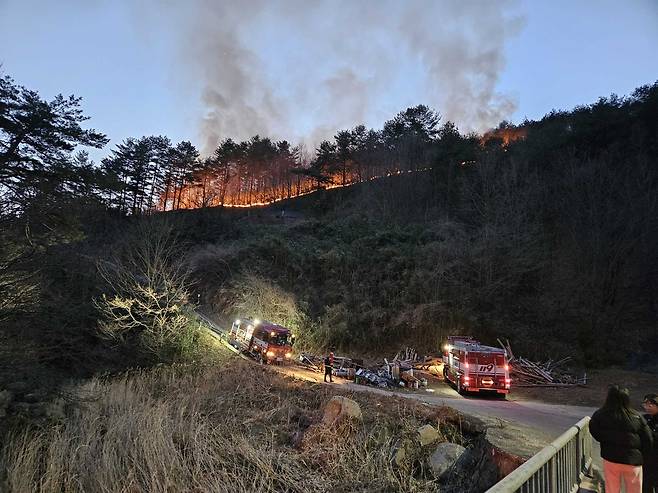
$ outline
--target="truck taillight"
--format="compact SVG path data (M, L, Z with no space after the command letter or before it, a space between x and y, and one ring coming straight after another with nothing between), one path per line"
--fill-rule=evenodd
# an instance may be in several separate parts
M469 363L467 362L465 362L464 365L465 368L469 368Z
M463 378L462 376L463 381L468 382L470 379L468 375L463 375Z
M504 370L507 371L509 371L509 365L507 364L504 365Z

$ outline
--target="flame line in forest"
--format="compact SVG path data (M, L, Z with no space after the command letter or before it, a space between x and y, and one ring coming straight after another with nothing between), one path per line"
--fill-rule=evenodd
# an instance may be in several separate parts
M315 193L321 190L326 190L339 188L343 188L367 182L394 176L398 176L406 173L408 174L429 171L431 168L422 168L415 170L400 170L389 172L384 175L374 176L364 179L352 181L344 184L339 184L333 183L323 186L318 187L289 196L275 198L265 202L252 202L248 204L225 204L208 205L211 207L241 208L263 207L283 201L305 196ZM204 205L191 206L187 204L177 209L194 209L203 208ZM169 210L159 206L157 210L164 211ZM192 187L185 187L188 192Z

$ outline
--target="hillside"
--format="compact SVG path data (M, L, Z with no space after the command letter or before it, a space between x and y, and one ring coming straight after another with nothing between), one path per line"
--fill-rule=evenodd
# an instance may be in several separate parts
M70 170L48 169L36 184L20 173L14 178L35 189L28 195L4 195L0 317L3 321L2 385L57 387L57 381L183 357L194 352L197 338L180 309L187 303L209 305L220 318L254 312L298 330L301 347L323 349L329 346L360 352L392 350L405 343L431 353L447 333L470 333L490 343L505 337L522 353L532 357L571 355L582 366L621 366L655 369L658 340L656 332L658 267L654 253L658 244L657 142L658 84L637 89L632 96L603 98L594 104L548 115L541 120L525 122L517 140L489 135L482 140L460 135L449 122L437 130L435 120L418 120L417 108L399 114L387 128L377 149L352 154L345 167L360 159L376 170L373 159L388 151L387 165L411 171L252 208L216 207L129 215L111 206L117 192L76 160ZM136 301L155 293L166 306L164 319ZM422 167L408 164L422 157ZM503 137L510 126L500 125Z
M198 304L220 321L250 315L285 325L298 334L296 349L322 352L330 348L367 357L395 352L404 344L434 354L447 334L470 334L489 344L507 338L518 353L535 359L570 357L580 367L656 371L658 300L658 176L658 84L639 88L628 98L611 97L567 112L552 112L541 120L524 122L520 130L505 124L485 138L460 134L449 121L441 127L426 106L403 111L381 131L370 132L372 148L356 143L346 155L327 145L323 159L304 169L317 192L257 207L211 207L158 211L149 206L166 190L166 170L177 162L178 154L126 154L134 167L119 175L71 154L73 144L84 142L102 146L106 136L82 130L77 100L42 102L67 121L68 127L53 130L52 121L41 122L48 131L68 132L55 148L20 146L2 158L7 166L0 197L0 407L3 450L4 478L22 491L42 477L52 480L42 490L66 490L85 464L50 461L45 475L40 455L64 457L78 448L76 428L90 430L87 416L123 406L113 397L136 385L155 400L124 409L140 424L154 405L168 420L178 400L161 398L176 378L160 382L159 376L182 365L192 374L210 366L210 380L223 368L192 310ZM175 419L165 425L173 435L182 429L178 481L223 458L212 454L186 463L188 429ZM262 194L267 190L262 159L254 163L242 160L236 192L244 199L243 187ZM123 462L127 455L115 447L116 464L93 463L99 474L129 478L148 490L148 483ZM310 475L273 442L264 469L278 462L302 482ZM402 485L399 477L389 473L379 478L382 490L433 491L422 475ZM218 425L203 414L215 412L190 394L179 395L200 405L191 421L203 431ZM6 93L30 106L39 97L3 78ZM219 162L194 161L201 175L191 175L187 188L217 171ZM338 170L353 179L349 186L326 189ZM368 450L351 450L342 468L350 469ZM133 141L134 146L166 146L166 138ZM256 434L240 442L252 460ZM151 456L145 451L132 458L144 471ZM221 387L231 399L229 407L240 405L240 393ZM101 449L104 428L88 439ZM129 369L146 372L143 380L123 375ZM171 481L157 467L158 485ZM299 389L301 399L314 399L309 389ZM230 366L229 382L243 371ZM206 449L222 438L210 433ZM261 489L269 492L279 483L268 481ZM328 472L326 482L341 483ZM264 476L250 469L259 482Z

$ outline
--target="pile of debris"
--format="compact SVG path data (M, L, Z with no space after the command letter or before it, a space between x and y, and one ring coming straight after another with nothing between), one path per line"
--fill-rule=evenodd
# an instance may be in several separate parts
M581 385L586 385L586 374L581 378L576 377L561 367L572 359L567 357L554 361L551 359L543 363L530 361L522 357L515 357L508 340L505 345L498 339L500 346L507 352L510 376L516 387L567 387Z
M406 348L397 353L391 361L384 357L384 364L368 368L364 367L363 360L338 356L334 356L334 376L355 380L356 383L384 387L396 387L401 386L416 389L427 386L427 380L418 374L414 374L414 371L426 370L430 366L436 363L437 358L420 358L413 348ZM323 372L323 357L308 353L301 353L298 360L298 364L305 368L319 373Z
M414 373L414 370L425 369L428 358L420 358L414 349L406 347L395 355L391 361L384 357L384 365L382 368L391 385L396 386L403 386L414 389L427 386L427 380Z
M373 371L361 368L356 371L355 378L355 383L364 384L370 384L385 388L392 385L391 379L381 371Z
M313 371L320 373L323 371L323 361L321 357L310 353L300 353L298 363L301 366Z
M334 368L333 375L354 380L358 369L363 368L363 360L359 359L355 359L339 356L334 356ZM300 353L298 364L303 367L319 373L323 373L323 357L307 353Z

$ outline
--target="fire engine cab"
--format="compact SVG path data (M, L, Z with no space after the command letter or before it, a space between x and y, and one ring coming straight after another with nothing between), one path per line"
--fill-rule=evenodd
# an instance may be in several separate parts
M250 354L262 363L277 363L281 364L290 361L292 354L292 347L294 343L294 337L289 329L273 323L256 319L240 319L234 321L228 335L228 340L230 344L239 349Z
M456 388L458 393L488 391L494 392L505 395L509 393L511 386L507 356L503 349L483 345L472 337L456 336L450 336L443 348L443 374L446 381L453 384Z

